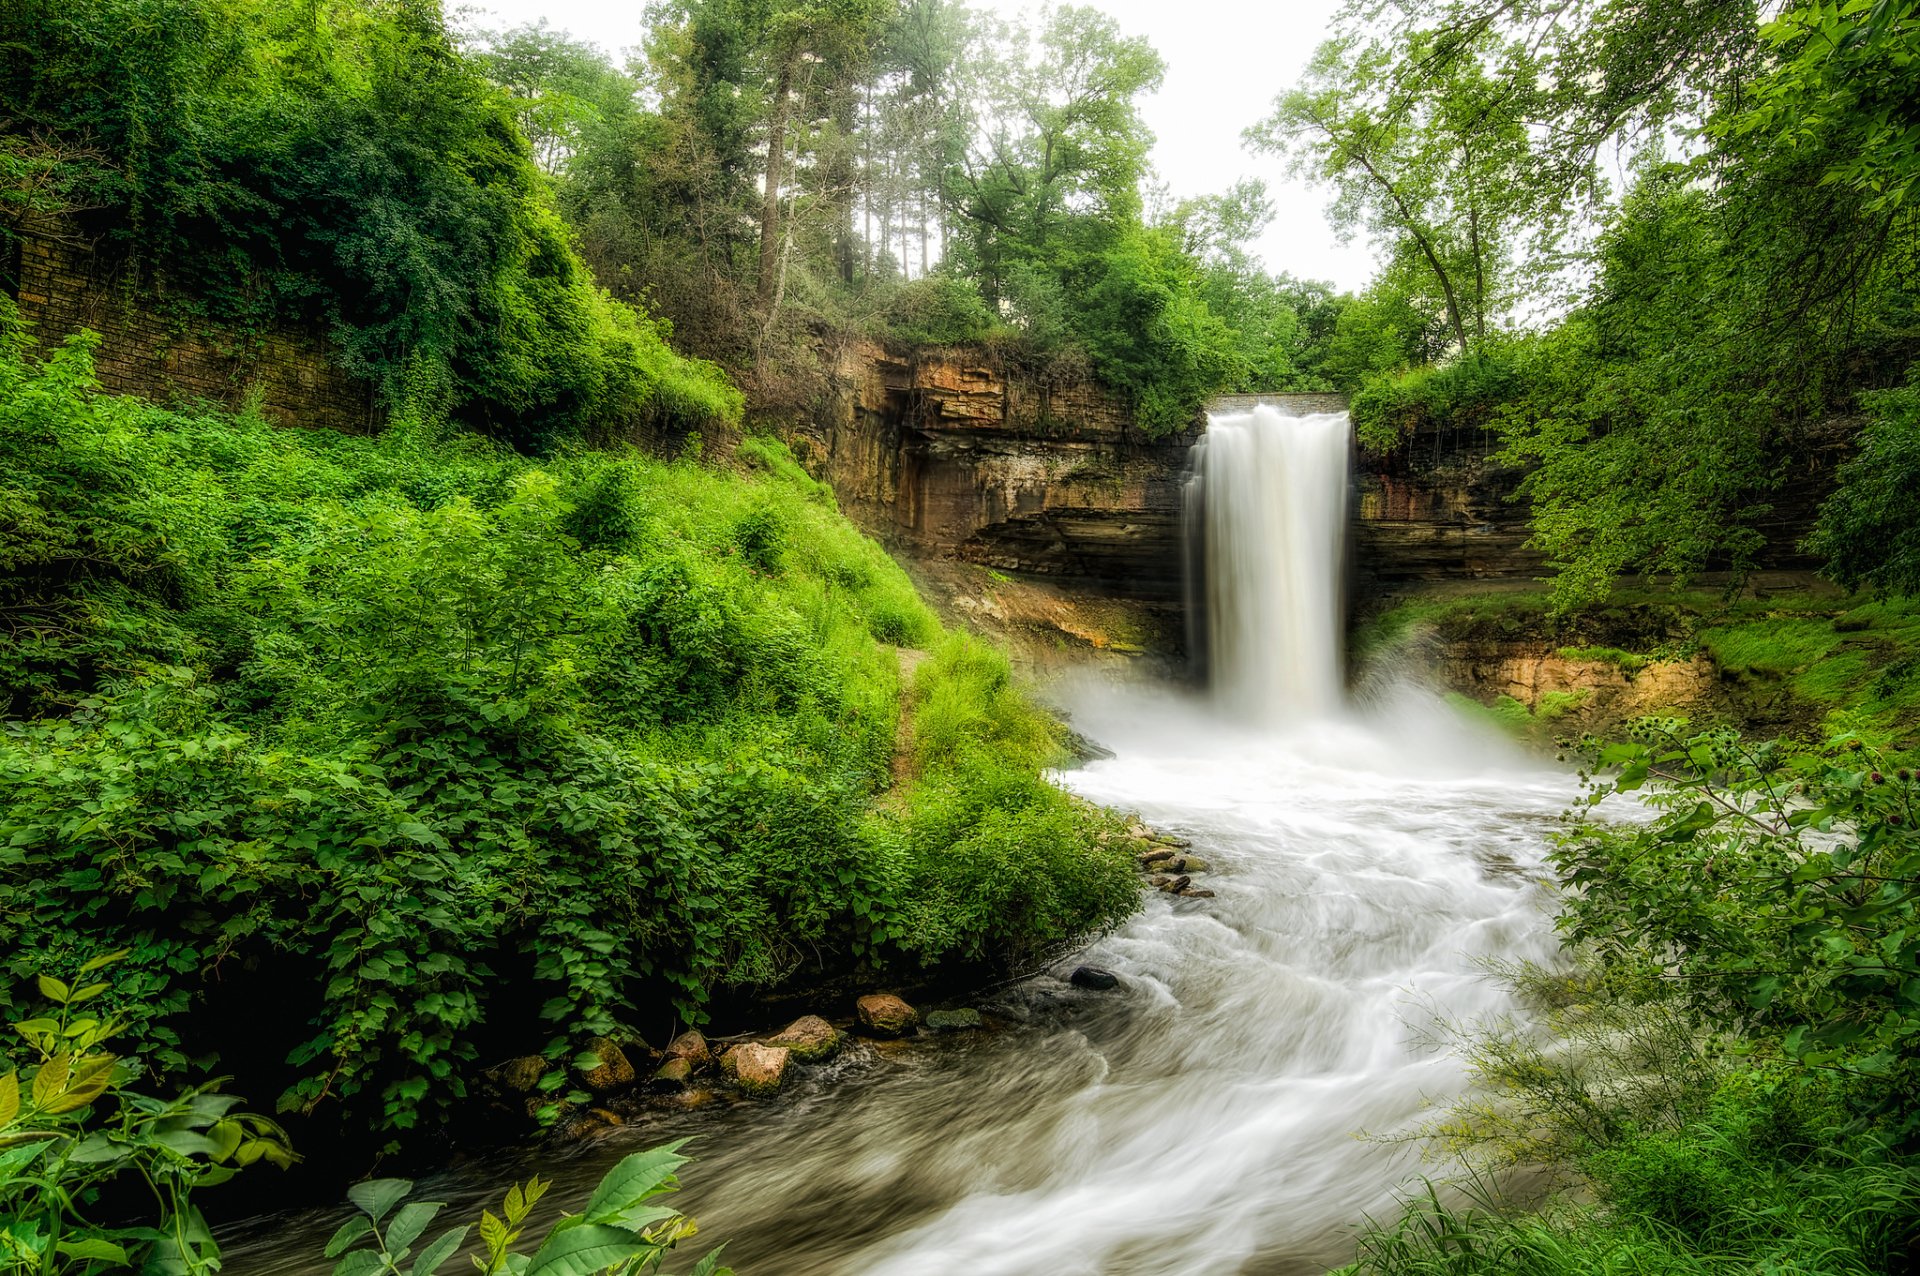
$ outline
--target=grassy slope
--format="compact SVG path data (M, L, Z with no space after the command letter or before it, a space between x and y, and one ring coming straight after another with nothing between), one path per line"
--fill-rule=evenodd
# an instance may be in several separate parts
M0 608L12 640L0 652L0 903L18 938L3 960L16 977L128 947L125 1011L140 1018L143 1050L167 1067L221 1052L244 1090L305 1110L345 1102L368 1125L405 1128L458 1102L471 1068L533 1046L563 1060L584 1034L636 1032L700 1014L709 996L857 972L1021 963L1132 911L1138 889L1128 856L1096 840L1107 821L1044 783L1041 771L1062 757L1062 730L1012 686L1005 658L979 641L942 629L898 568L775 443L747 440L737 470L586 451L530 461L493 444L401 426L374 440L276 429L248 416L172 411L95 392L78 345L42 369L0 361ZM30 1010L28 986L9 980L0 1014ZM929 651L903 687L898 647Z

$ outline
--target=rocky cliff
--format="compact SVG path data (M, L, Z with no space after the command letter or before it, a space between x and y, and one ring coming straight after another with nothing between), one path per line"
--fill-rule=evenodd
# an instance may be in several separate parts
M824 470L848 512L881 537L917 556L974 563L1036 577L1073 591L1173 605L1181 598L1180 512L1187 454L1205 421L1173 436L1151 439L1135 425L1125 403L1087 375L1026 366L999 349L965 346L896 348L856 341L839 352L833 391L818 438ZM1354 581L1366 593L1441 580L1525 580L1541 574L1541 559L1525 549L1524 511L1509 499L1519 475L1493 462L1487 437L1421 436L1393 456L1356 455ZM1340 410L1345 404L1333 395L1277 395L1295 412ZM1225 396L1213 407L1244 410L1260 396Z
M834 390L823 424L824 469L846 511L878 535L921 556L957 560L1067 583L1096 595L1172 603L1180 593L1179 517L1185 456L1197 431L1153 440L1136 426L1124 402L1085 374L1031 367L990 346L891 348L861 341L843 349L835 367Z

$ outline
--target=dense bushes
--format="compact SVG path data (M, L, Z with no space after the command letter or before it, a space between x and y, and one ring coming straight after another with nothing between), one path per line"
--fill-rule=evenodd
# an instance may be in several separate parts
M277 0L111 0L79 6L29 0L0 15L0 138L38 168L0 167L0 237L26 212L73 210L186 320L204 316L251 331L277 316L324 324L345 367L372 379L390 404L454 417L519 446L542 446L586 430L615 431L650 419L688 426L739 417L740 396L716 369L677 357L662 328L600 292L579 259L504 96L453 48L436 5L359 2L319 9Z
M402 1129L457 1098L482 1052L626 1031L694 1018L717 986L770 987L801 973L955 960L1006 963L1127 913L1135 891L1126 860L1091 840L1096 820L1038 777L1059 754L1058 729L1011 688L999 657L941 631L895 564L836 515L830 496L774 444L750 439L740 451L748 476L618 454L566 454L537 467L492 443L401 428L375 440L276 430L252 418L178 414L92 391L85 342L75 341L42 369L0 360L0 606L12 640L1 645L0 906L14 927L13 975L122 947L140 1046L166 1068L233 1043L198 1007L221 984L272 999L276 1011L255 1029L286 1055L285 1106L343 1102L378 1125ZM933 648L912 682L913 729L899 738L900 673L892 643Z

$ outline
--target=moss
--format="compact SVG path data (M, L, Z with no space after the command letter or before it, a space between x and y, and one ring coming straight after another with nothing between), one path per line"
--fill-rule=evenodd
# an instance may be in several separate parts
M1580 647L1571 646L1560 648L1557 653L1561 658L1574 661L1607 663L1614 665L1630 676L1654 661L1654 657L1629 652L1615 647L1597 646Z

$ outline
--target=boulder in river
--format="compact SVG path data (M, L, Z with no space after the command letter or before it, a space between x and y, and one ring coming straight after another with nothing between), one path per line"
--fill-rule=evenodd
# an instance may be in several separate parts
M761 1095L774 1093L783 1085L788 1073L792 1056L788 1048L747 1041L731 1047L720 1058L721 1071L742 1090L750 1094Z
M584 1054L592 1057L595 1062L590 1066L578 1063L580 1081L583 1087L595 1093L607 1093L630 1086L636 1078L635 1069L620 1046L609 1039L601 1037L591 1040Z
M788 1049L799 1062L815 1062L830 1057L838 1051L842 1043L842 1034L819 1016L808 1015L796 1020L770 1039L767 1044Z
M860 997L856 1003L857 1019L862 1029L872 1035L887 1038L904 1036L914 1028L919 1020L918 1012L898 997L890 994L870 994Z
M1119 977L1113 973L1104 969L1090 966L1080 966L1072 972L1069 982L1078 987L1096 991L1108 991L1119 985Z
M652 1089L659 1092L671 1092L685 1088L692 1076L693 1070L691 1063L684 1057L668 1057L663 1064L656 1070L650 1083Z
M710 1066L713 1060L711 1050L703 1034L697 1030L690 1029L673 1038L664 1052L669 1059L683 1059L696 1071Z
M1190 884L1190 877L1183 874L1158 884L1162 890L1172 893L1178 893L1186 889Z
M1185 898L1214 898L1217 893L1209 889L1199 889L1189 888L1179 891L1179 895Z
M1170 849L1162 849L1157 851L1150 851L1140 856L1140 863L1144 867L1157 865L1176 858L1177 852Z
M982 1016L977 1009L969 1008L933 1010L925 1016L925 1025L930 1029L937 1031L954 1031L979 1028L983 1026Z
M486 1077L507 1092L524 1095L533 1091L548 1068L547 1060L543 1056L531 1055L510 1059L486 1071Z

